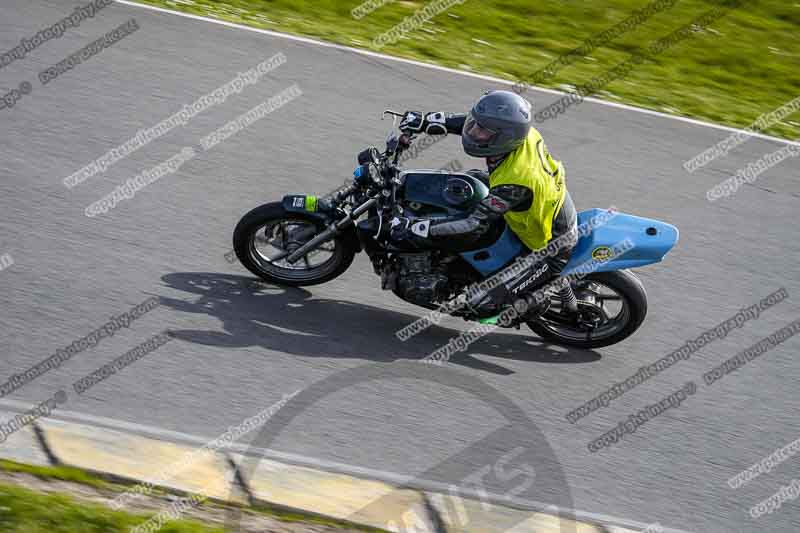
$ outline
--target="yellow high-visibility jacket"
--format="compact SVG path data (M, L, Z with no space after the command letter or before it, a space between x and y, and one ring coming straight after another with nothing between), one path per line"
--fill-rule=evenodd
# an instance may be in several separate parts
M560 210L566 194L565 171L562 164L551 157L543 141L541 134L532 127L526 141L509 155L490 175L490 188L503 185L515 185L527 187L533 192L532 204L528 210L516 212L512 211L505 213L504 218L510 228L529 249L535 250L545 247L552 237L553 220Z

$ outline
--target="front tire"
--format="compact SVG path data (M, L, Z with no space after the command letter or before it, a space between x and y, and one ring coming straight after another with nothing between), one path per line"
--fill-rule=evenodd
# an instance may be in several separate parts
M577 282L573 282L579 302L579 307L586 313L594 313L607 319L604 324L593 331L582 330L578 328L571 329L568 324L560 323L560 311L551 309L541 316L527 322L528 326L539 336L554 343L586 349L592 349L612 345L622 341L634 333L642 325L647 313L647 296L641 281L633 274L625 270L594 273ZM619 312L610 318L604 310L604 301L618 301L620 307ZM614 295L604 295L594 287L603 287Z
M317 251L309 253L305 258L294 265L290 265L285 259L274 260L282 252L290 252L326 229L326 225L320 218L304 213L285 210L281 202L273 202L253 209L241 219L234 230L233 239L234 250L241 264L251 272L265 281L284 286L309 286L324 283L338 277L352 264L356 251L351 242L342 235L322 245ZM309 259L315 252L327 253L318 264L312 264ZM309 233L298 242L291 237L292 232L296 234ZM274 248L273 253L267 253L264 248Z

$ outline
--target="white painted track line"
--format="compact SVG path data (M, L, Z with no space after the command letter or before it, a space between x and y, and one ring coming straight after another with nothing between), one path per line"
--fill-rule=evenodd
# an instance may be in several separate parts
M297 465L312 467L327 471L341 473L363 478L378 480L397 485L405 485L424 490L443 493L448 493L452 484L418 478L408 475L339 463L296 454L261 448L232 442L224 451L245 454L252 457L262 457ZM125 432L175 443L202 446L213 440L217 437L204 437L165 429L67 410L60 409L46 419L68 422ZM551 504L516 498L508 498L504 495L460 488L459 495L500 505L508 505L522 509L559 515L580 520L641 530L647 527L648 523L613 517L603 514L560 508ZM0 398L0 407L15 412L24 413L36 405L31 403ZM665 528L663 533L691 533L684 530ZM257 434L258 430L254 430L252 434Z
M424 68L432 69L506 85L512 85L516 82L481 74L474 73L399 57L295 35L252 27L208 17L186 13L126 0L115 0L116 3L203 21L246 31L254 32L303 43L341 50L372 57L409 64ZM673 115L630 105L617 103L591 97L585 97L584 101L671 120L675 120L699 126L730 132L742 133L751 137L789 145L800 146L800 141L793 141L759 133L749 132L745 130L690 118ZM548 94L565 96L566 92L537 86L528 86L529 90L533 90Z

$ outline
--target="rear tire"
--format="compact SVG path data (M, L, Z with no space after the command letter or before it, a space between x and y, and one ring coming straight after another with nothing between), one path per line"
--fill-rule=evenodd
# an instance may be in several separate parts
M354 258L356 251L348 240L342 236L322 245L327 247L333 242L334 248L329 259L320 265L308 270L283 268L267 260L255 247L256 238L262 228L284 221L295 221L314 226L318 229L317 234L327 229L325 223L317 217L299 212L286 211L281 202L274 202L257 207L246 214L238 223L233 234L233 246L238 259L244 267L263 280L283 286L309 286L324 283L337 277L349 268Z
M624 269L619 271L593 273L583 278L588 281L595 281L613 290L620 295L626 308L625 322L619 330L610 335L595 339L584 340L561 335L537 319L531 320L526 323L538 336L558 344L572 346L585 349L592 349L612 345L620 342L634 333L642 325L647 313L647 298L645 289L639 278Z

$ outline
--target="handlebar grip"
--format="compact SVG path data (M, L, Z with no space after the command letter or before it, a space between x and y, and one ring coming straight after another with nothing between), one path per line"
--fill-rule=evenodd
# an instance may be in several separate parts
M337 204L343 200L358 189L355 184L351 184L346 187L335 192L330 198L330 202Z

